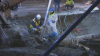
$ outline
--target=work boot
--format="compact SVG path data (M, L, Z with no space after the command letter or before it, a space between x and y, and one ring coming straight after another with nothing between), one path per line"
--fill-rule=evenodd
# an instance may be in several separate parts
M52 40L50 36L48 35L44 35L44 36L43 40L48 43L49 41L49 43L53 41L50 40Z
M48 39L44 38L43 39L44 42L48 42Z

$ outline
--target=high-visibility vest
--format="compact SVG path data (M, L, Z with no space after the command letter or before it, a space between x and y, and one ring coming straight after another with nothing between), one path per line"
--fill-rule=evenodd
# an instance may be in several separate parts
M35 17L34 20L33 18L31 22L34 22L36 26L39 26L40 24L40 20L39 23L36 21L35 22ZM33 28L34 27L31 23L30 26L30 28Z
M73 0L69 1L70 0L66 1L66 4L70 5L74 5L74 1Z
M51 16L55 14L56 13L54 13L50 15L50 19L51 17Z

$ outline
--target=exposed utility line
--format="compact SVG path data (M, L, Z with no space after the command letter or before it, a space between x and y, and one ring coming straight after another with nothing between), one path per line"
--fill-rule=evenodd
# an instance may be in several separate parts
M66 22L66 18L69 13L71 11L68 11L68 14L65 15L64 22L67 29L69 28ZM71 32L70 34L71 40L69 39L67 40L70 40L73 45L74 43L73 36ZM67 36L67 38L68 38L68 37Z

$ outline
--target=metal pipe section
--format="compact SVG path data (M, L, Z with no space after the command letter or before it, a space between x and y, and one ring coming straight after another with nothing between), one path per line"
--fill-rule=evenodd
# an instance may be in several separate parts
M56 47L57 49L57 47L62 40L75 28L87 15L100 3L100 0L98 0L85 12L73 25L60 37L48 50L41 56L48 56L50 52L54 50Z
M52 0L49 0L48 7L46 13L44 22L42 31L40 37L42 40L43 42L43 38L46 27L48 21L49 13L49 12L51 8Z

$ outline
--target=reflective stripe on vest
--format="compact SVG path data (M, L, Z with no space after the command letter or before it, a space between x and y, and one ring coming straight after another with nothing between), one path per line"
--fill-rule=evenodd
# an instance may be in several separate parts
M32 24L30 24L30 28L33 28Z
M35 17L33 20L34 21L36 26L39 26L40 24L40 20L39 23L35 21Z
M74 1L73 0L69 1L70 0L66 1L66 4L71 5L73 4L74 6Z

